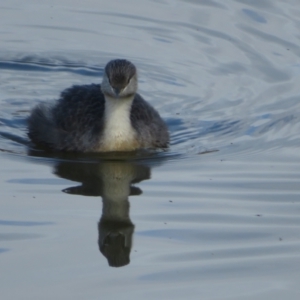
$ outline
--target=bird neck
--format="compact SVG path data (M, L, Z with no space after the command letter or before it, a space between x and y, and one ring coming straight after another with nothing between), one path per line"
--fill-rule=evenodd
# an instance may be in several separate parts
M134 96L133 96L126 98L114 98L107 95L105 95L105 116L107 120L108 121L109 121L113 118L118 117L123 117L127 116L129 119L130 113L130 112Z
M102 146L105 151L120 151L135 150L131 147L136 147L135 143L136 137L136 133L132 127L130 118L132 102L133 102L134 96L118 99L110 97L105 94L105 102L104 125L104 132Z

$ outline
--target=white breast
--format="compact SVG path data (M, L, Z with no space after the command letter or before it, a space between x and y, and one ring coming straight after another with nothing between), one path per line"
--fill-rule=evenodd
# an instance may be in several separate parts
M105 96L105 100L104 131L101 141L100 146L100 151L128 151L137 149L138 145L136 137L136 133L131 124L130 117L130 113L133 97L129 98L122 99L118 99L112 98Z

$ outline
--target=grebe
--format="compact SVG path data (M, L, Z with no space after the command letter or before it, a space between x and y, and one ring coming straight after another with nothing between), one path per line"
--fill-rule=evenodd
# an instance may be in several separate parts
M136 68L129 60L119 59L108 62L104 70L102 84L76 85L63 91L58 101L51 105L45 104L40 104L33 109L28 120L28 135L34 143L55 151L96 152L125 151L132 151L144 148L168 148L169 136L167 127L156 110L137 93L137 73Z

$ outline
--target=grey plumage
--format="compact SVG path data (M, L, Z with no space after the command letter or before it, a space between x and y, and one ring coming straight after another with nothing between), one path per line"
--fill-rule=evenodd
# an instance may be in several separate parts
M140 95L136 93L137 87L136 69L134 65L125 60L114 60L107 64L101 86L97 84L74 86L62 92L58 101L52 105L41 104L33 109L28 120L28 134L33 142L48 149L60 151L71 151L88 152L107 151L102 146L102 141L107 122L105 113L106 101L127 101L131 105L129 113L130 122L133 129L135 138L137 142L135 148L167 148L169 141L169 135L167 127L155 109L143 99ZM124 151L121 146L111 151Z

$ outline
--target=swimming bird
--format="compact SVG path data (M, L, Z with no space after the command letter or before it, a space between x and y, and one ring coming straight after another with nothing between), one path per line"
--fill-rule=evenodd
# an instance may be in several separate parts
M32 110L28 120L28 137L36 144L54 151L97 152L126 151L133 151L138 149L157 148L167 148L169 143L169 135L167 127L157 111L137 93L138 84L136 67L130 61L123 59L117 59L108 62L105 67L102 84L76 85L63 91L57 101L51 104L40 103Z

